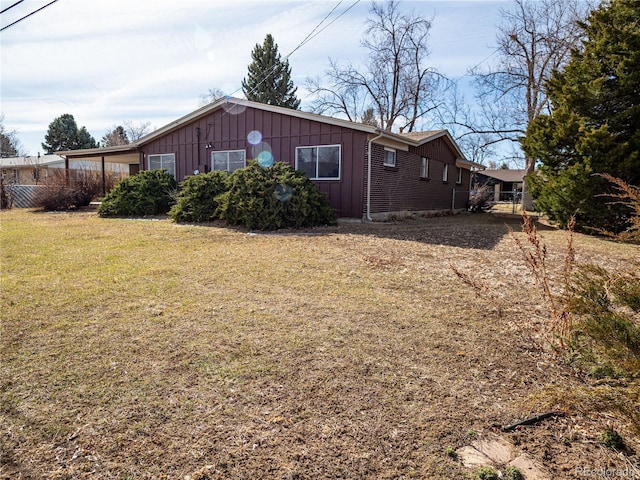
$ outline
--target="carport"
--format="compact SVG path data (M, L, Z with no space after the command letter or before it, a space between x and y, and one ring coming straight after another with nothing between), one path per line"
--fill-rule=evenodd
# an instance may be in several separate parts
M120 164L128 166L129 175L137 174L139 172L143 154L139 150L137 144L126 144L116 146L88 149L55 152L65 159L65 168L66 178L69 179L70 161L99 163L102 181L102 194L106 195L106 163Z

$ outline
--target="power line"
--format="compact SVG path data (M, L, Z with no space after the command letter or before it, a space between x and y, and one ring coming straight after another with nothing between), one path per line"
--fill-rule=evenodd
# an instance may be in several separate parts
M346 9L320 30L316 34L312 34L337 7L343 1L341 0L337 6L324 18L301 43L284 58L287 58L304 45L324 31L327 28L344 15L356 5L361 1L359 0L355 0L353 4Z
M18 23L27 18L44 9L57 2L59 0L54 0L49 3L30 13L15 21L8 25L1 28L0 27L0 32L1 32ZM17 3L13 5L13 6L17 5Z
M25 0L20 0L6 8L1 11L0 10L0 14L1 14L16 6L24 1Z
M340 0L332 9L311 31L295 48L284 57L285 62L290 56L318 35L336 21L344 15L356 5L360 2L360 0L356 0L346 9L339 15L326 25L322 29L318 30L320 27L341 4L344 0ZM278 65L274 65L269 72L266 73L264 77L250 92L251 94L270 77L275 71ZM232 96L239 92L243 87L239 87L236 91L232 92L230 96Z

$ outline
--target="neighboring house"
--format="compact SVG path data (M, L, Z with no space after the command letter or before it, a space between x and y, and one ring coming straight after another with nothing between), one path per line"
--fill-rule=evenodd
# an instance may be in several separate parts
M48 179L58 172L64 173L66 169L70 171L98 171L95 161L70 160L58 155L52 154L41 156L28 156L0 158L0 169L2 180L2 196L6 195L7 203L10 207L22 208L37 207L38 192L45 188ZM105 163L101 172L109 172L121 176L128 175L128 170L121 164ZM103 173L103 191L106 191L105 177Z
M225 98L197 110L129 144L115 147L59 152L68 162L74 159L117 162L130 165L132 170L165 169L181 181L187 176L214 170L232 171L245 166L248 160L257 159L261 164L268 165L274 161L282 161L307 174L322 191L327 193L329 202L341 217L376 219L394 214L440 210L463 209L467 203L472 168L481 166L465 159L458 146L446 130L397 134L371 126L320 115L238 99Z
M497 202L502 201L511 201L516 198L521 194L523 187L525 173L524 169L501 169L497 170L483 170L474 172L472 180L472 188L475 189L485 186L489 187L493 193L493 200Z
M27 156L0 158L0 167L3 180L10 183L20 185L35 185L43 182L47 177L49 169L56 168L64 168L65 164L64 158L57 155L34 156Z
M35 185L42 184L46 179L56 169L64 169L67 165L66 158L53 154L41 156L25 156L0 158L0 165L2 178L5 182L17 185ZM85 170L97 168L95 162L77 161L68 162L68 169L80 169ZM126 173L120 164L106 164L104 168L108 171L122 173Z

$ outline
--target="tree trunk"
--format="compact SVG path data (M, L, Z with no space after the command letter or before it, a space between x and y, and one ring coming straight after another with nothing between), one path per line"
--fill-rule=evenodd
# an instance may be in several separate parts
M526 158L526 166L523 185L522 196L522 209L525 211L534 211L533 198L529 193L527 187L526 180L528 176L533 174L535 169L535 159L531 158Z

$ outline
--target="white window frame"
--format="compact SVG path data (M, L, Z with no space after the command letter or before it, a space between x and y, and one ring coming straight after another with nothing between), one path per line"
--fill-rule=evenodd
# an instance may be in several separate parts
M176 176L176 168L175 153L165 153L161 154L147 154L147 161L148 169L151 170L159 169L160 170L165 170L175 178ZM160 168L151 168L152 161L158 161L154 158L159 156ZM167 164L172 165L169 169Z
M429 178L429 158L427 157L421 157L421 166L420 177L423 178Z
M229 166L229 153L242 153L243 157L243 167L238 167L238 169L246 167L246 150L242 149L237 149L235 150L229 150L211 151L211 170L213 171L217 170L215 169L214 154L220 154L225 153L227 157L226 162L226 170L218 170L221 171L226 171L230 173Z
M396 167L397 161L397 152L395 149L386 147L384 149L384 156L383 165L385 166L392 167ZM391 162L388 161L388 154L392 154L392 157L393 161Z
M462 169L461 167L457 167L457 179L456 183L458 184L462 184Z
M338 148L338 176L334 177L322 177L318 176L319 172L319 162L316 161L315 170L315 175L309 179L313 180L340 180L341 176L342 157L340 144L333 144L331 145L316 145L302 146L296 147L295 152L295 166L296 170L299 170L298 163L298 154L299 150L304 149L316 149L316 160L318 157L318 150L322 148Z

